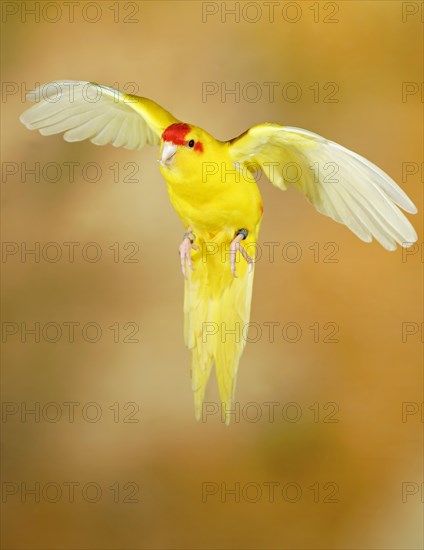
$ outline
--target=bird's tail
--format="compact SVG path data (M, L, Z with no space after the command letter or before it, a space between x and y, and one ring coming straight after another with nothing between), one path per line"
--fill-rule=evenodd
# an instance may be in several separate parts
M192 253L192 259L195 270L188 274L185 285L185 341L192 353L191 377L194 395L195 415L198 420L202 419L203 403L206 386L214 364L221 402L221 414L227 425L230 419L239 360L245 345L249 319L254 272L253 264L249 267L238 252L237 264L237 278L233 277L230 267L229 254L229 241L218 235L212 239L195 241L200 250Z

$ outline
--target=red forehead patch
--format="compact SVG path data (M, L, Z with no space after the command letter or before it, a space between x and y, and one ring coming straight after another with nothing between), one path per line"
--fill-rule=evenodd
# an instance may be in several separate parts
M163 141L168 141L173 143L176 145L185 145L186 143L185 139L184 139L187 134L191 129L189 125L185 123L175 123L171 125L163 132L162 137Z

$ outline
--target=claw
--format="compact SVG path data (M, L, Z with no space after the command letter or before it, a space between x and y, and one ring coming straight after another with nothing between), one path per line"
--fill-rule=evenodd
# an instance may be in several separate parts
M246 261L249 265L249 273L253 268L254 258L250 257L242 245L240 244L244 237L242 234L238 234L235 238L230 245L230 259L231 271L234 277L237 278L236 269L236 254L238 250Z
M181 267L184 278L186 278L186 260L192 272L194 269L190 253L191 249L199 250L199 247L192 242L188 234L193 230L189 227L185 236L182 242L179 246L178 249L180 257Z

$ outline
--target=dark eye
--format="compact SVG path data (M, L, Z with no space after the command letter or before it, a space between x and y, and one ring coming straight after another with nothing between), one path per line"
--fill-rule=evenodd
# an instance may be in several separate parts
M193 148L195 144L195 142L192 138L188 143L188 146L191 148Z

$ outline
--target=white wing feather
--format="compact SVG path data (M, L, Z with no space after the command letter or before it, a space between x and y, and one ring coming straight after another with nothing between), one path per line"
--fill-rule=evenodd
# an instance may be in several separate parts
M412 225L397 206L410 213L416 213L416 207L400 187L382 170L368 160L338 144L327 140L316 134L299 128L278 126L273 124L264 124L253 127L246 133L231 142L230 151L234 162L249 164L257 163L273 184L282 189L287 189L287 183L300 190L320 212L347 226L361 239L366 242L371 242L373 236L385 249L394 250L397 242L403 246L409 246L417 240L417 235ZM290 166L297 168L297 177L288 177Z
M128 96L111 88L87 82L61 81L54 81L40 86L29 93L26 98L38 102L22 114L20 120L28 129L37 130L43 135L47 136L64 132L64 140L71 142L81 141L87 139L97 145L111 144L116 147L124 147L128 149L141 149L146 143L157 146L160 142L160 138L150 127L139 111L134 108L136 102L128 100Z

